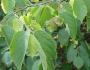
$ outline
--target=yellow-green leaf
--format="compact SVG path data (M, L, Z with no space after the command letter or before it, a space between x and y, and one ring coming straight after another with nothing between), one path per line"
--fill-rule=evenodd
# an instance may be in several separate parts
M13 27L16 32L21 31L23 28L23 23L18 19L14 19L13 22Z
M36 39L34 35L32 34L30 34L29 41L29 49L31 57L35 57L34 56L37 51L37 48L38 44Z
M24 58L28 44L29 34L25 31L21 31L17 32L14 36L10 45L10 52L11 58L12 58L14 63L16 66L18 70L21 70L21 68Z
M1 5L4 12L4 13L8 13L12 12L15 6L15 0L1 0Z

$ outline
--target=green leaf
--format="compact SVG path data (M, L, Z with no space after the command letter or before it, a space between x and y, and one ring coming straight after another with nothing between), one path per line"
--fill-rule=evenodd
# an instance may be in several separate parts
M15 0L16 2L16 6L21 8L25 6L26 5L24 1L25 0Z
M41 24L35 23L31 23L30 26L32 28L35 30L42 30L41 26L39 25Z
M57 2L53 2L50 4L50 8L51 7L55 10L59 9L58 8L58 3Z
M5 46L7 44L5 39L4 39L0 37L0 46Z
M89 30L90 28L90 19L89 15L90 17L90 13L89 11L86 17L86 18L87 30Z
M77 56L77 51L78 50L74 49L75 45L74 43L71 43L68 49L67 54L67 59L69 63L73 61Z
M9 18L5 23L4 21L2 25L8 25L13 27L13 21L16 17L16 14L15 14ZM13 14L15 12L10 12L12 13L9 13L4 17L2 21L6 20L9 16Z
M31 57L33 58L37 51L37 44L35 36L32 34L30 34L29 41L29 49Z
M65 12L61 13L61 15L62 17L66 23L66 26L69 34L73 40L75 40L77 32L77 24L76 20L73 15L67 12Z
M68 12L72 14L73 14L73 11L71 6L67 1L66 3L65 1L61 3L64 9Z
M12 12L15 6L15 0L1 0L1 5L4 12L4 13L8 13Z
M45 6L44 8L43 6L43 9L39 19L38 22L41 26L45 26L44 25L47 20L50 20L51 16L51 12L49 8L50 7Z
M65 45L67 42L69 38L69 35L67 31L63 28L64 29L60 29L58 35L58 41L63 45Z
M10 45L10 53L11 57L13 60L13 61L18 69L19 70L21 70L22 63L24 59L25 54L27 46L28 46L28 40L29 36L28 36L27 32L23 31L18 31L20 32L17 32L14 36Z
M38 21L40 17L43 7L44 6L35 6L37 7L32 7L31 12L30 10L30 15L31 13L34 18L35 16L36 21Z
M36 38L35 36L34 40L37 47L37 50L39 53L42 64L43 68L43 70L47 70L48 65L47 67L47 65L46 56L40 44Z
M46 32L39 30L35 32L35 35L40 44L42 49L44 52L46 56L46 62L48 66L46 69L42 69L45 70L53 70L54 68L53 61L52 63L52 58L56 58L56 48L55 44L53 40ZM42 66L44 66L43 63ZM44 58L44 57L43 56L43 58Z
M90 0L83 0L85 3L89 12L90 12Z
M74 0L73 8L74 12L78 19L82 21L85 17L87 13L87 8L84 2L82 1L84 0Z
M14 34L15 34L15 32L11 26L2 26L1 28L2 32L5 37L5 38L7 42L9 46L11 42Z
M3 62L7 65L9 65L13 62L10 56L10 52L5 52L2 58Z
M35 61L32 67L32 70L39 70L39 67L41 63L40 59L39 59Z
M23 28L23 23L18 19L14 19L13 22L13 27L16 32L21 31Z
M25 60L25 69L28 70L32 70L32 67L35 60L33 59L31 58L33 57L28 56Z
M79 69L84 65L84 60L80 57L76 57L74 61L73 62L74 66Z
M31 2L38 2L40 0L31 0Z
M82 42L78 49L79 49L80 53L80 56L83 58L84 62L84 67L88 70L89 70L90 64L90 60L88 50L87 51L85 44L84 46L84 42Z
M73 6L74 0L70 0L69 3L72 7L73 9Z

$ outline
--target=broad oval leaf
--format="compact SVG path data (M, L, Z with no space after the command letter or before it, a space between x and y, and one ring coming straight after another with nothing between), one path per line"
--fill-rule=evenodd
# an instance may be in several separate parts
M73 61L77 56L77 51L78 50L74 49L75 45L74 43L71 43L68 49L67 54L67 59L69 63Z
M77 56L73 62L74 66L79 69L84 65L84 60L82 58L78 56L78 58Z
M67 12L65 12L61 13L61 15L62 17L66 23L66 26L69 34L73 40L75 40L77 32L77 23L75 17L71 14Z
M15 6L15 0L1 0L1 5L4 12L4 13L8 13L12 12Z
M37 30L35 33L35 35L40 44L47 55L52 58L56 58L56 47L54 42L50 35L46 33L46 32L41 30ZM50 50L51 50L51 51L50 52ZM48 53L49 53L49 54L48 55Z
M16 32L21 31L23 28L23 23L18 19L14 19L13 22L13 27Z
M36 38L35 36L34 39L34 45L35 43L34 47L36 44L37 48L37 50L40 56L41 62L42 62L43 70L47 70L48 65L47 64L46 55L43 50L40 44ZM30 48L29 47L29 49L30 49ZM35 48L36 48L36 47L35 47Z
M58 41L63 45L64 45L68 42L69 36L68 32L64 29L60 29L58 35Z
M32 34L30 34L29 41L29 49L31 57L34 57L35 53L36 55L37 49L37 45L38 47L35 36Z
M43 69L46 70L53 70L54 68L53 61L52 63L52 58L56 58L56 47L54 42L52 38L45 32L41 30L39 30L35 32L35 35L41 46L41 47L43 50L45 54L47 59L47 63L48 65L47 69ZM42 66L43 66L43 65L42 64Z
M80 51L80 55L83 59L84 61L84 65L87 70L89 70L90 65L90 61L89 54L87 48L85 44L85 42L81 42L82 46L81 44L78 49Z
M17 32L14 36L10 45L10 53L11 57L13 60L13 61L18 69L19 70L21 70L22 63L25 55L26 49L28 45L28 37L29 39L27 32L23 31L18 31L20 32Z
M82 1L84 0L74 0L73 8L74 12L78 19L82 21L85 17L87 13L87 8L84 2Z
M11 26L2 26L1 28L2 32L5 37L5 38L7 42L9 46L11 42L14 34L15 34L15 32Z

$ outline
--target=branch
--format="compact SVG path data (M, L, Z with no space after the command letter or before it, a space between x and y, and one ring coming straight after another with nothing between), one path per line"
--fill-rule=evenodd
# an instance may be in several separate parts
M48 4L54 2L54 0L51 1L43 2L42 3L30 4L21 9L17 10L19 11L13 12L10 16L9 14L9 18L8 16L4 21L3 19L0 23L1 24L5 22L11 17L17 13L26 9L29 7L32 7L41 5Z

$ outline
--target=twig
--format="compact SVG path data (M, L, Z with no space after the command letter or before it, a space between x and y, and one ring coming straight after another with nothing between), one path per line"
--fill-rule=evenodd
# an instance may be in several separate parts
M19 11L13 12L10 16L9 14L9 18L8 16L4 21L3 19L0 23L1 24L5 22L11 17L17 13L26 9L29 7L32 7L41 5L48 4L54 2L54 0L46 2L45 2L33 4L30 4L21 9L17 10Z

